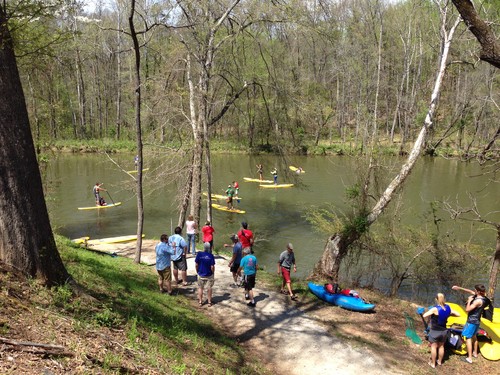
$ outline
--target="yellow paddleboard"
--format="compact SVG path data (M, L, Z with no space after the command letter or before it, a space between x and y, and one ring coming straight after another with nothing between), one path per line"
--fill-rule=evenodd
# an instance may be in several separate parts
M78 210L91 210L98 209L96 210L110 208L118 206L122 204L121 202L117 202L113 204L109 204L102 206L97 206L99 205L94 206L84 207L78 207Z
M91 238L87 236L83 236L85 237L75 238L77 239L72 239L71 241L76 244L80 244L84 243Z
M126 172L131 174L136 173L139 171L137 170L129 170L131 171L126 171ZM141 170L144 172L150 170L148 169L150 168L146 168Z
M223 206L218 204L212 203L212 207L219 210L229 212L238 213L242 214L247 212L246 211L235 208L234 209L230 209L226 206Z
M294 172L299 173L306 173L304 172L306 171L302 170L299 172L299 168L298 168L294 166L289 166L289 169L293 171Z
M134 241L137 239L137 235L124 235L126 236L121 236L106 238L90 240L87 241L87 244L92 245L106 244L110 244L126 242ZM143 239L144 238L145 234L142 234Z
M219 199L224 200L222 199L227 199L227 196L225 195L215 194L211 194L213 200L214 199ZM233 199L241 200L243 198L235 196L234 195ZM203 192L204 197L205 196L208 196L208 194L207 192Z
M259 186L263 188L289 188L294 186L294 184L281 184L273 185L275 184L270 185L266 185L260 184Z
M247 182L251 182L266 183L273 183L273 181L271 180L263 180L252 178L244 177L243 180Z

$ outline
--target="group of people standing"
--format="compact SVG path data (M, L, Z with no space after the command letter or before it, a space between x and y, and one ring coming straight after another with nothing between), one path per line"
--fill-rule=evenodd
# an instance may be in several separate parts
M155 249L156 255L156 268L158 275L158 285L161 293L172 294L172 276L178 285L189 285L187 281L187 262L186 258L190 251L195 257L195 267L197 275L198 297L199 306L204 306L204 291L207 290L207 305L212 307L212 290L215 280L215 258L212 252L213 248L213 231L203 231L204 237L203 251L196 252L193 238L196 234L196 224L190 214L186 223L187 241L181 236L182 228L176 227L172 236L162 234L160 240ZM253 290L255 286L258 262L253 250L254 238L253 232L248 228L248 223L242 221L241 228L237 233L230 236L232 244L224 244L224 247L232 247L232 256L228 264L233 280L232 287L243 287L245 292L244 296L248 306L252 308L256 306L255 298ZM296 299L291 286L290 271L297 271L293 249L293 245L289 243L286 250L281 253L278 262L278 273L284 277L281 290L282 294L289 294L292 300ZM209 238L204 235L209 232L212 242L204 241ZM210 222L204 226L211 228Z
M452 309L446 303L444 294L438 293L435 299L437 304L422 315L425 318L429 318L429 332L428 339L431 344L431 358L428 364L433 368L442 364L444 356L444 345L446 341L448 332L447 325L447 319L451 316L460 316L460 314ZM478 358L478 345L477 336L483 311L487 305L487 300L485 296L485 286L481 284L476 284L473 290L456 286L451 287L453 290L462 291L470 294L466 303L467 320L462 331L462 336L466 339L467 357L463 359L467 363L472 364L474 358Z

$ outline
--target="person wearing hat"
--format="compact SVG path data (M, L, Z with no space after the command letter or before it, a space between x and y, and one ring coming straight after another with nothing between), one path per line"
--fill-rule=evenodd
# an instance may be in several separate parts
M244 280L245 295L245 299L251 301L246 304L250 307L255 307L256 305L254 298L253 288L255 287L256 276L257 266L257 261L256 257L252 254L250 248L244 248L243 251L243 258L241 259L240 266L237 271L240 272L243 270Z
M242 225L242 229L239 231L237 235L244 251L248 247L251 251L254 243L253 233L252 231L248 229L248 225L245 221L240 224Z
M282 282L281 293L283 294L290 295L292 300L296 300L297 296L293 294L291 283L291 279L290 274L292 267L295 273L297 269L293 249L293 245L290 243L287 244L287 249L281 253L279 258L278 265L278 275L282 275L283 279ZM285 284L287 288L285 291Z
M231 286L235 287L240 286L241 275L238 271L239 269L242 256L242 246L237 235L233 233L230 237L232 244L224 244L224 247L228 247L233 246L233 252L232 257L228 265L232 273L234 282Z

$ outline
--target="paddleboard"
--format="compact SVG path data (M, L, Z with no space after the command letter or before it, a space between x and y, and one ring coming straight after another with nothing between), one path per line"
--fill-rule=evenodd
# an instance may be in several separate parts
M78 238L75 239L72 239L71 241L76 244L80 244L84 243L90 239L90 237L86 236Z
M78 210L91 210L98 209L96 210L110 208L118 206L122 204L121 202L117 202L113 204L108 204L104 206L98 206L82 207L78 207Z
M88 240L87 243L89 245L111 244L118 243L134 241L137 239L137 235L126 235L122 236L112 237L107 238ZM145 234L142 234L143 239L144 238Z
M269 180L263 180L252 178L244 177L243 180L247 182L251 182L266 183L272 183L275 181Z
M126 172L131 174L136 173L139 171L137 170L129 170L131 171L126 171ZM150 168L146 168L141 170L144 172L150 170L148 169Z
M225 195L215 194L211 194L212 198L215 199L219 199L223 200L227 199L227 196ZM235 196L234 195L233 199L240 200L243 198ZM203 192L204 197L205 196L208 196L208 194L207 192Z
M294 184L281 184L273 185L275 184L270 185L266 185L260 184L259 186L263 188L289 188L294 186Z
M226 206L224 206L214 203L212 203L212 207L219 210L229 212L238 213L242 214L247 212L246 211L235 208L234 209L230 209Z
M306 172L303 170L302 170L299 172L298 171L299 168L298 168L294 166L289 166L289 169L293 171L293 172L300 173L302 173L302 174Z

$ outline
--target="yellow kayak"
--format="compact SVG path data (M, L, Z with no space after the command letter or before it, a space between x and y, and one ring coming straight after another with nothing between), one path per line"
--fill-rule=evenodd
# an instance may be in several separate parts
M271 180L263 180L252 178L244 177L243 180L247 182L251 182L266 183L273 183L273 181Z
M294 186L294 184L278 184L266 185L260 184L259 186L263 188L289 188Z
M87 239L87 244L90 245L111 244L127 242L134 241L137 239L137 235L123 235L125 236L120 236L107 238L88 240ZM145 234L142 234L143 239L144 238Z
M139 171L137 170L129 170L131 171L126 171L126 172L131 174L136 173ZM146 168L141 170L144 172L150 170L148 169L150 168Z
M121 202L116 202L116 203L104 205L105 206L101 206L95 205L97 206L82 207L78 207L78 210L91 210L98 209L96 210L110 208L118 206L122 204Z
M494 320L492 322L483 318L481 320L480 326L487 334L491 341L492 342L479 340L479 346L481 354L484 358L492 361L496 361L500 360L500 323L499 319L500 313L500 308L494 308ZM463 307L454 303L447 303L452 309L460 314L460 317L454 317L450 316L447 321L448 328L454 324L464 325L467 320L467 314ZM467 353L465 343L465 339L461 350L455 350L456 353L464 355Z
M227 199L227 196L225 195L215 194L211 194L212 199L218 199L223 200ZM235 196L234 195L233 199L241 200L243 198ZM203 192L204 197L205 196L208 196L208 194L207 192Z
M302 174L306 172L302 169L299 171L299 168L294 166L289 166L289 169L296 173L302 173Z
M224 206L214 203L212 203L212 207L218 210L229 212L239 213L241 214L246 213L246 211L235 208L234 209L230 209L226 206Z

